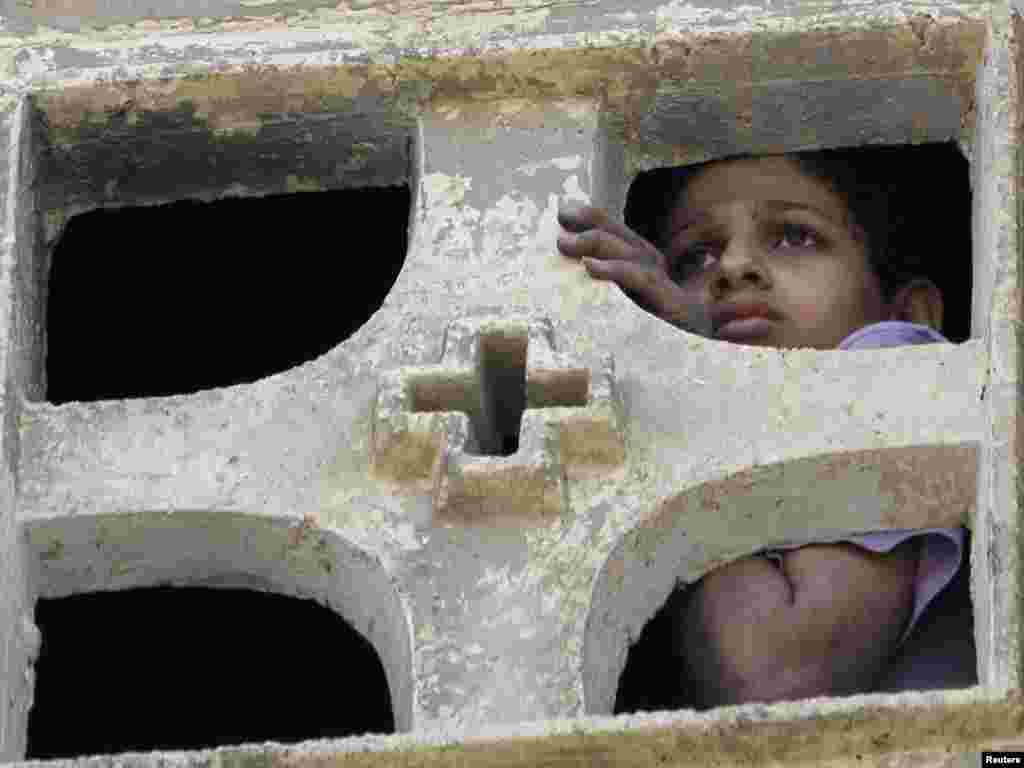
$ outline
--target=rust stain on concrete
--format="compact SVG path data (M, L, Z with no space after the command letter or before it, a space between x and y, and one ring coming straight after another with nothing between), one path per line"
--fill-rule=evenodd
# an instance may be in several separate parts
M967 109L972 101L974 72L984 38L984 25L966 20L955 24L929 24L924 46L910 25L844 32L811 30L792 34L715 34L665 35L649 48L521 49L483 53L471 59L456 53L425 58L399 55L394 64L355 63L336 66L279 65L266 62L216 67L200 74L147 80L61 82L59 86L44 86L32 96L55 130L74 128L88 118L101 123L104 115L126 110L164 112L188 103L215 129L264 115L350 111L356 99L374 100L408 117L437 100L485 101L514 98L530 100L591 96L622 116L623 139L640 138L640 124L657 93L700 87L732 103L741 124L752 122L753 96L759 85L785 79L905 78L918 75L939 78ZM831 51L822 62L821 50Z
M967 523L977 495L978 447L969 445L921 447L888 453L887 459L878 463L881 474L880 491L892 499L891 505L883 507L883 522L894 527L913 528L948 527Z

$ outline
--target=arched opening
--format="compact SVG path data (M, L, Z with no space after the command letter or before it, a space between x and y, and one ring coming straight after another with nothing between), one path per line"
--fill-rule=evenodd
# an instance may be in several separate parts
M42 633L42 646L36 666L37 686L29 721L27 759L43 759L149 750L192 750L234 744L270 741L289 742L395 731L389 691L382 664L369 642L332 611L314 602L248 590L160 587L76 595L37 602L36 621Z
M46 380L49 403L171 395L250 382L312 360L352 335L379 309L398 276L406 254L410 193L406 186L218 200L210 203L183 201L167 205L95 210L72 218L54 251L48 284Z
M825 672L832 695L969 688L978 684L979 675L971 594L971 533L965 515L977 493L977 446L967 445L864 451L855 461L848 451L787 461L784 472L760 465L704 486L693 486L663 502L617 543L596 585L585 645L591 713L623 713L677 709L705 709L744 699L734 686L744 676L736 671L754 661L771 681L775 662L757 658L758 651L782 641L799 650L799 633L813 627L818 638L826 625L837 630L848 652L831 655ZM870 498L885 488L943 472L946 479L908 500L888 503L886 514L899 514L891 537L867 517L855 522L856 508L871 508L854 489L860 478ZM758 614L757 603L770 604L781 573L793 591L793 611L775 622L776 614ZM795 571L780 563L773 568L776 551L803 544L826 545ZM688 611L709 575L742 562L744 567L702 597L711 611ZM853 584L883 578L892 601L867 601ZM812 521L802 515L774 517L764 501L775 499L768 507L815 510ZM836 594L836 606L844 606L841 594L857 596L829 618L822 612ZM731 542L724 550L717 547L711 531L729 530ZM763 513L762 531L742 532L758 509ZM899 478L877 483L871 477L899 465ZM772 702L803 697L797 689L791 693L768 694ZM859 563L841 548L868 554ZM815 593L834 584L848 592ZM854 500L848 505L836 505L831 501L842 496ZM906 539L901 530L929 531ZM809 586L809 597L801 599L801 584ZM726 683L719 691L713 687L717 679Z

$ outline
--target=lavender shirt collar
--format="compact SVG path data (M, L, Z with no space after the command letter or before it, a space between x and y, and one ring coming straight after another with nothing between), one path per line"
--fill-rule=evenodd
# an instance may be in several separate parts
M836 349L844 350L876 348L945 342L949 340L928 326L902 321L884 321L862 327L844 339Z

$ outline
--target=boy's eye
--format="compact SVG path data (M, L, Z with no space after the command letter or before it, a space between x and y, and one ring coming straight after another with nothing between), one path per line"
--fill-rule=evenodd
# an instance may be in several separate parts
M821 244L820 239L816 232L804 225L788 222L781 224L780 235L775 243L775 247L801 248L811 248Z
M683 279L703 269L706 265L709 258L715 258L717 247L715 243L700 240L687 246L673 264L673 276Z

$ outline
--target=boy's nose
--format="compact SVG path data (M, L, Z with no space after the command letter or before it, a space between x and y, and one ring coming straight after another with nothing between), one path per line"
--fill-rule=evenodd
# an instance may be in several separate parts
M718 267L719 277L737 283L748 277L754 276L763 280L765 276L763 255L760 251L758 243L752 241L746 238L732 238L719 257Z

